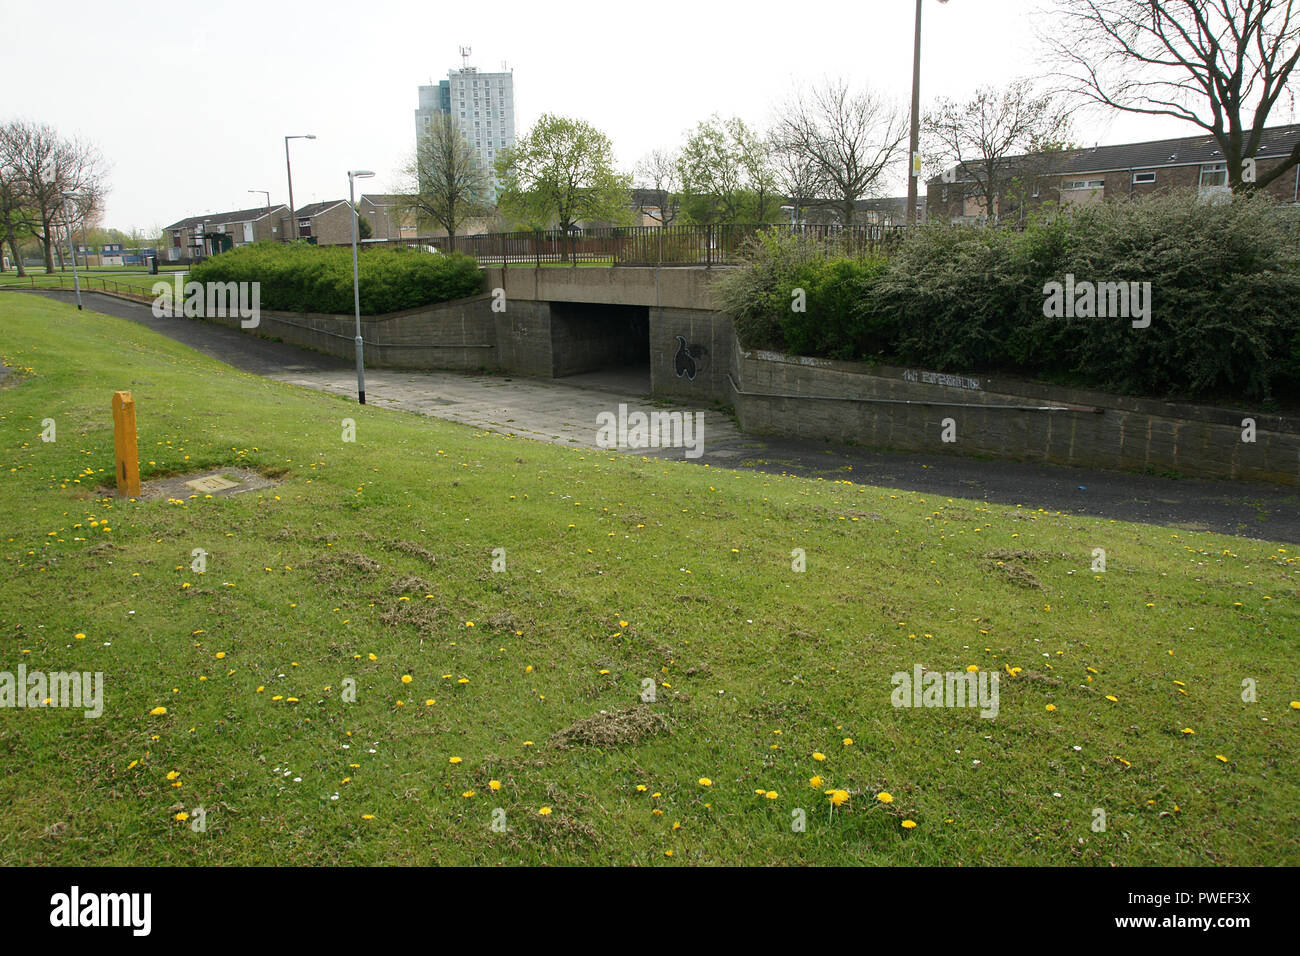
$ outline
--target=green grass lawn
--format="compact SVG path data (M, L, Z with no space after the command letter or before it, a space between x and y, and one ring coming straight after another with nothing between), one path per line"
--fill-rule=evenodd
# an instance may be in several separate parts
M14 369L0 385L0 671L102 671L106 687L102 718L56 708L0 710L0 864L679 863L954 864L1300 864L1300 679L1297 666L1300 561L1282 545L901 492L566 449L355 403L246 375L130 323L14 292L0 297L0 359ZM102 494L113 472L110 402L114 389L131 389L137 404L144 478L248 466L281 482L245 495L125 501ZM891 675L919 663L938 671L993 670L1002 676L999 713L891 706ZM207 832L175 818L203 807ZM1106 549L1107 571L1089 570L1097 547ZM806 550L807 571L790 569L794 548ZM194 548L207 552L206 573L192 571ZM344 418L356 420L356 442L342 442ZM57 441L41 441L44 419L55 419ZM1257 681L1257 703L1241 699L1246 679ZM645 680L654 681L656 703L639 700ZM492 571L495 548L505 548L506 571ZM833 808L825 790L844 790L848 801Z
M97 269L90 272L80 271L77 278L83 291L88 290L119 291L127 293L150 294L155 282L174 282L173 270L166 270L160 275L151 275L144 273L117 272ZM7 287L22 288L60 288L71 291L76 285L72 272L47 274L43 272L30 272L28 276L19 278L14 272L0 273L0 290Z

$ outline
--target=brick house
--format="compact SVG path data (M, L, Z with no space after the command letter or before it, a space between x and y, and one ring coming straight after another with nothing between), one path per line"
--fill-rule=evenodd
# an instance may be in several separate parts
M189 262L207 257L232 248L260 241L279 241L286 238L289 227L289 211L287 206L281 205L196 216L181 220L163 228L166 246L161 258L167 262Z
M401 195L393 194L363 194L358 204L359 215L370 223L373 239L381 240L414 238L419 234L415 212L411 207L409 198Z
M347 200L339 200L313 203L299 208L296 214L297 230L298 237L319 245L350 245L352 241L352 230L351 211Z
M1226 164L1219 145L1209 134L1191 137L1098 147L1051 154L1009 157L1002 162L1009 178L1017 179L1014 187L998 198L998 216L1001 221L1014 221L1041 207L1094 202L1115 198L1143 195L1171 188L1196 187L1207 198L1229 191ZM929 216L956 223L979 223L986 220L985 201L972 163L952 167L927 182ZM1265 129L1255 159L1259 174L1277 165L1300 140L1300 123ZM1264 193L1283 203L1300 203L1300 166L1266 186Z

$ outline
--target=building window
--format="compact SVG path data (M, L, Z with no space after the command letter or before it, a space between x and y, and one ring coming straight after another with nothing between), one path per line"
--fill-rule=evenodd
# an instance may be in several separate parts
M1146 172L1134 172L1132 182L1135 184L1150 184L1156 182L1156 174L1153 170Z
M1225 163L1215 163L1213 164L1204 164L1201 169L1200 178L1200 187L1204 188L1208 187L1227 186L1227 171Z
M1087 180L1066 181L1063 185L1063 189L1068 190L1097 189L1104 188L1105 182L1102 178L1101 179Z

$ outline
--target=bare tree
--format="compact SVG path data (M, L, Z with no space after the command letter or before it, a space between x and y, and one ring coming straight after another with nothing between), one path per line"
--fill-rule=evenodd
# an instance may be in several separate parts
M449 115L436 116L418 143L415 155L404 170L406 190L411 196L411 209L429 217L453 237L468 218L482 211L491 200L491 189L487 172L480 166L477 153L469 144L455 120Z
M971 99L962 103L941 99L923 121L928 153L943 164L955 164L963 182L979 197L990 222L996 225L1008 196L1026 181L1047 173L1059 150L1052 148L1069 136L1070 118L1051 95L1037 95L1031 82L1022 78L1001 89L979 88Z
M1067 89L1084 102L1137 114L1174 117L1196 125L1214 137L1225 158L1229 182L1236 192L1265 187L1300 163L1300 143L1267 171L1257 171L1254 161L1269 114L1285 91L1300 54L1300 10L1294 0L1055 0L1058 16L1048 41L1061 67L1058 73Z
M644 156L636 170L636 180L641 189L646 190L651 203L641 203L640 210L664 226L672 225L680 210L681 181L679 172L680 152L673 150L655 150Z
M81 140L64 138L48 125L14 121L6 126L6 151L17 178L22 184L26 201L22 225L41 242L47 271L53 271L53 246L57 229L62 222L93 217L102 206L106 185L106 172L104 162L97 148ZM65 208L64 193L77 194L71 208Z
M2 260L3 246L8 243L18 275L26 276L25 269L19 246L18 233L22 231L27 217L24 210L27 200L25 183L12 159L11 137L11 123L0 127L0 260Z
M769 137L771 155L776 187L792 204L792 221L798 223L802 221L809 207L824 203L825 186L820 176L817 163L796 145L783 141L775 130Z
M803 154L812 164L828 195L839 208L841 221L846 225L853 223L856 201L879 191L884 173L897 159L908 137L907 115L869 90L852 92L844 80L828 80L808 91L798 93L783 109L775 133L779 141Z

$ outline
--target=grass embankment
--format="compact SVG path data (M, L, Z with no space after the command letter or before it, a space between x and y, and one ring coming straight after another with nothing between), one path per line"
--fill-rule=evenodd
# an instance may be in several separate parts
M242 374L130 323L15 294L0 299L0 358L15 369L0 393L1 669L103 671L107 704L99 720L61 709L0 710L0 863L810 863L1300 864L1299 715L1297 561L1292 549L1265 542L1065 516L880 489L574 451L352 403ZM281 475L278 487L241 496L124 502L96 491L112 477L111 393L129 387L138 403L142 468L149 477L241 464ZM892 707L890 675L919 663L944 672L976 666L1002 673L1000 713ZM200 806L207 812L206 833L174 818ZM656 681L657 703L639 702L644 679ZM807 572L791 571L793 548L807 550ZM1107 549L1107 571L1089 571L1096 547ZM356 419L356 443L342 442L342 419ZM1242 702L1245 679L1258 682L1258 703ZM57 441L41 442L43 419L56 420ZM492 571L494 548L505 548L507 571ZM206 574L191 570L197 548L207 552ZM795 810L806 810L806 833L792 832ZM504 810L505 833L491 830L495 809ZM827 789L849 795L832 811Z

